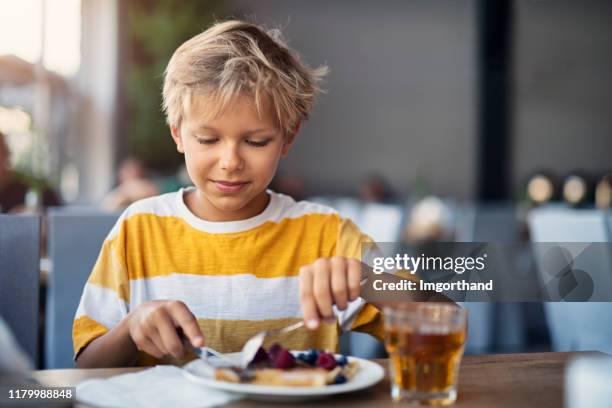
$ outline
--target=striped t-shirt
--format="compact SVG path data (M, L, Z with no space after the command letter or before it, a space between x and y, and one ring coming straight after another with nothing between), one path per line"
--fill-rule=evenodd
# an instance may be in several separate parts
M190 189L183 189L177 192L161 195L136 202L123 213L103 243L100 254L84 289L73 326L73 336L75 356L95 338L109 331L141 303L153 300L179 300L185 303L198 320L208 346L222 352L238 352L249 337L264 329L280 328L303 319L299 300L299 268L319 258L337 256L360 259L361 242L371 241L349 220L341 218L336 211L328 207L304 201L296 202L290 197L269 191L271 201L262 213L246 220L223 222L209 222L195 216L185 205L184 194ZM358 298L343 313L336 310L337 324L321 324L318 330L312 331L302 328L288 334L281 339L274 339L290 349L306 349L312 347L337 350L339 335L344 330L358 330L383 339L383 318L376 308ZM345 319L356 307L362 309L352 321ZM155 363L150 356L142 356L141 362Z

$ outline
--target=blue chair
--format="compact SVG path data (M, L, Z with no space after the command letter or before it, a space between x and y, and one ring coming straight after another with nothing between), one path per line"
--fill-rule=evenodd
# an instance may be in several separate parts
M72 324L84 286L96 261L103 242L118 218L119 214L112 214L90 211L78 211L72 212L65 209L52 209L49 213L49 255L52 267L48 283L46 317L45 368L62 368L73 367Z
M612 324L601 319L608 319L612 312L612 303L581 303L547 302L544 306L551 335L553 350L560 351L595 350L612 353ZM578 210L566 208L543 208L532 211L528 219L532 242L537 243L547 242L556 243L572 252L576 246L562 243L599 242L610 242L610 234L607 228L604 213L597 210ZM581 262L596 263L590 265L584 269L602 268L599 275L612 277L612 265L608 251L603 250L595 257L583 258ZM533 248L539 268L539 273L544 282L546 277L544 262L544 248L540 247ZM599 287L594 290L610 290L610 288ZM575 268L582 268L582 265L575 264Z
M523 305L518 303L466 302L460 304L468 310L468 323L469 331L466 346L466 352L472 354L486 353L496 349L502 351L513 351L522 349L525 344L526 333L523 316ZM516 206L509 202L498 202L496 203L481 203L476 205L468 203L458 204L456 208L455 221L455 242L504 243L515 243L519 241L520 235Z
M38 367L39 315L40 265L40 217L36 215L0 215L0 315L5 321L15 336L20 346L27 354L33 363Z

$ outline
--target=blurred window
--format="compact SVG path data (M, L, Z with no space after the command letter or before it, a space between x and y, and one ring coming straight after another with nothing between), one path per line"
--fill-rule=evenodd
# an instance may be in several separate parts
M64 76L70 77L77 73L80 63L81 0L22 0L2 3L0 17L0 54L12 54L32 63L37 62L44 52L43 61L45 69L51 70Z

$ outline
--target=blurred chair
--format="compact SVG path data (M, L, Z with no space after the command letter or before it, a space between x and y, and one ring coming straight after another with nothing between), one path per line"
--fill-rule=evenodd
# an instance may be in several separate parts
M0 314L16 338L20 346L27 354L33 363L37 366L38 356L39 326L40 256L40 217L36 215L0 215ZM0 349L0 353L6 351Z
M117 220L119 214L77 210L73 212L65 209L52 209L49 213L49 255L52 266L48 284L46 317L45 368L62 368L73 367L72 324L84 286L94 265L104 240Z
M523 307L521 303L464 302L460 305L468 310L468 322L469 332L465 351L472 354L486 353L495 349L505 351L522 349L525 343L526 329L523 323ZM516 213L516 206L508 201L497 203L481 203L476 205L469 203L463 203L455 206L455 242L504 243L508 244L518 242L520 237L520 231Z
M369 236L376 242L399 242L401 231L405 213L404 207L400 205L372 203L366 203L363 207L357 224L362 231Z
M547 302L544 305L554 351L595 350L612 353L612 326L609 320L612 313L612 303L604 302L579 303ZM528 221L532 242L537 243L547 242L551 243L610 242L610 234L607 229L604 213L597 210L581 210L557 208L543 208L534 210L530 213ZM604 273L612 278L612 266L608 251L603 250L595 259L587 259L583 261L595 264L588 267L603 268ZM543 251L536 247L534 251L540 276L545 279ZM577 263L575 268L582 268Z
M455 226L456 230L455 242L486 242L509 243L517 242L519 235L519 225L517 220L516 207L513 203L500 202L500 203L475 204L465 203L457 205L457 214L455 218L456 222Z
M383 358L387 357L384 343L379 341L374 337L368 334L359 332L350 332L342 334L341 338L341 353L351 355L356 357L372 359L373 358ZM343 336L347 336L346 348L343 349Z
M312 196L307 199L307 201L323 205L329 206L333 208L333 204L334 200L332 197L328 196Z
M362 208L362 203L356 199L348 197L340 197L331 203L331 206L336 209L342 218L347 218L353 221L357 225L361 222Z

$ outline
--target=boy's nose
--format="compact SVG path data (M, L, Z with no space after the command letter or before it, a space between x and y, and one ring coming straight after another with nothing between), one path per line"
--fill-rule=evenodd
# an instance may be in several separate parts
M220 167L224 170L229 172L243 169L243 161L238 151L237 146L233 145L227 145L223 150L219 161Z

